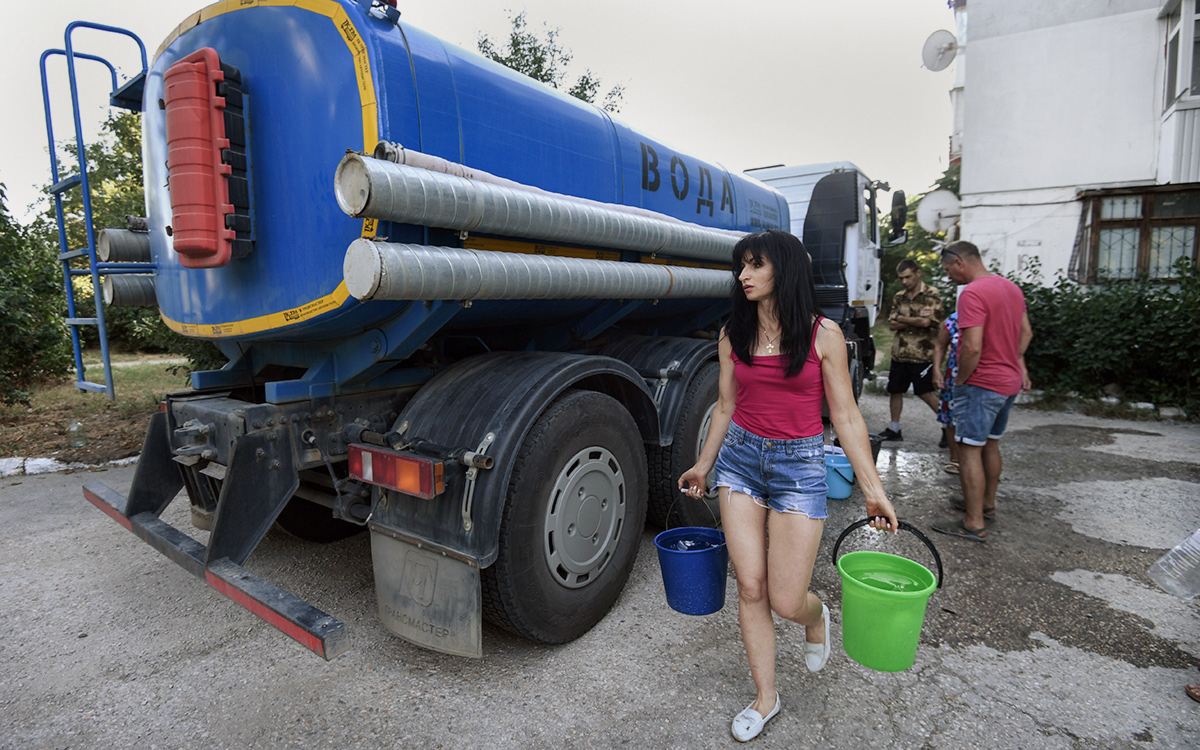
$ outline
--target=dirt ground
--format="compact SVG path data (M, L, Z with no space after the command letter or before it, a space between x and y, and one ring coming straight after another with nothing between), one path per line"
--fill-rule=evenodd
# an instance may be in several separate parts
M88 440L85 446L77 448L68 447L66 431L69 423L76 418L70 405L57 408L19 409L0 414L0 457L51 458L64 463L81 463L96 465L136 455L140 452L152 409L148 408L124 414L113 411L79 417Z

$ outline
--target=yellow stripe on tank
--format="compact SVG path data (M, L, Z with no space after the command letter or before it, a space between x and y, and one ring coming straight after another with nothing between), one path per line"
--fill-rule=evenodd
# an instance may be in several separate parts
M343 279L332 293L295 308L239 321L212 324L208 323L194 324L179 323L168 318L160 312L160 316L166 325L173 330L187 336L199 338L220 338L250 334L282 327L304 321L339 308L350 296Z

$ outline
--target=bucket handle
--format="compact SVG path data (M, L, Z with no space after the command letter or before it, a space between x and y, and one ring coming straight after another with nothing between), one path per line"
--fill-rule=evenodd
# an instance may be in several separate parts
M908 531L914 534L919 540L923 542L933 555L937 568L937 588L941 588L943 581L943 565L940 555L930 539L915 527L902 520L898 520L899 529ZM868 517L853 523L843 531L835 542L831 558L836 567L838 551L843 540L853 531L870 523L872 518Z
M840 469L836 467L829 467L832 471L840 476L846 483L850 485L854 485L856 481L856 477L854 476L848 477L842 473Z
M681 527L672 527L670 519L674 508L681 498L686 496L683 492L679 492L671 503L666 514L666 525L664 530L669 530L672 528L683 528ZM715 514L702 497L701 499L702 503L713 519L714 526L710 527L718 530L722 530L721 518Z

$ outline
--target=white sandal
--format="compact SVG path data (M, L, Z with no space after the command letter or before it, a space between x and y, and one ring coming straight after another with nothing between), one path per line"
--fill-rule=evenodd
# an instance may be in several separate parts
M831 643L830 614L827 606L822 604L823 611L822 615L825 627L825 639L823 643L814 643L804 642L804 654L806 666L810 672L818 672L824 667L831 653Z
M762 716L759 712L753 709L753 703L736 715L732 723L731 732L734 738L741 742L746 742L758 736L768 721L780 712L781 700L777 691L777 699L774 707L766 716Z

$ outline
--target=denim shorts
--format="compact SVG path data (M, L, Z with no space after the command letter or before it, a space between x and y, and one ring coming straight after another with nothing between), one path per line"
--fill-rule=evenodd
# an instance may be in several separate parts
M787 440L760 437L740 427L731 421L716 463L716 486L749 495L758 505L783 513L802 513L813 519L827 518L826 503L827 490L823 435Z
M999 440L1005 432L1010 411L1016 396L1005 396L994 391L973 385L955 385L953 393L953 410L956 441L975 446L984 446L988 439Z

